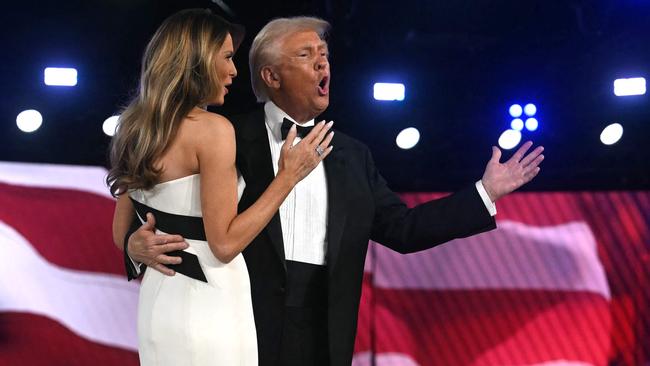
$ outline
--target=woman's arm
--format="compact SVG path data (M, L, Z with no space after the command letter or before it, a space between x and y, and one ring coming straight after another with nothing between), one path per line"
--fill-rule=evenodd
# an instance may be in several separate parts
M260 232L266 226L295 185L312 171L331 151L329 144L333 134L326 135L332 124L319 123L300 143L292 147L296 134L294 128L289 134L282 148L278 172L276 177L257 201L241 214L237 215L237 174L235 164L236 147L234 129L228 120L215 114L206 126L205 130L199 137L197 153L201 178L201 197L203 217L207 240L214 255L222 262L227 263L237 256ZM319 157L315 150L319 144L326 152Z

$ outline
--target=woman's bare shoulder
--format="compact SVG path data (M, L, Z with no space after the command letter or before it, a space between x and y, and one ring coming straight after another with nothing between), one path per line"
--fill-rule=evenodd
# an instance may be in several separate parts
M208 144L226 141L234 139L234 129L231 122L225 117L219 114L201 110L193 110L185 119L181 125L179 133L186 139L195 144Z

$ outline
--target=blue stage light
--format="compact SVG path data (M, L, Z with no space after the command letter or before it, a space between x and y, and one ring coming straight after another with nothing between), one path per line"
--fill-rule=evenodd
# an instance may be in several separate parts
M531 131L535 131L538 127L539 124L537 119L535 118L528 118L525 123L525 126L527 130Z
M524 112L528 117L532 117L536 114L537 110L536 106L534 104L530 103L528 103L524 108Z
M374 99L378 100L387 101L403 101L405 97L405 88L404 84L398 83L375 83L373 89L374 95Z
M509 111L510 115L514 118L517 118L521 116L522 114L522 109L521 105L517 104L512 104L514 105L510 106Z
M51 86L75 86L77 83L77 70L73 68L57 68L49 67L44 69L44 84Z
M518 118L514 119L513 119L511 123L511 129L515 130L520 131L524 128L524 122L522 119Z

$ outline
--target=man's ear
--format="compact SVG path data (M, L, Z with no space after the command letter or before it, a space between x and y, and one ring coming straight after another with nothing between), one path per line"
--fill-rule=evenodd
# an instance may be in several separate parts
M271 66L265 66L260 71L262 79L269 88L274 89L279 89L280 87L280 78L279 74L274 71Z

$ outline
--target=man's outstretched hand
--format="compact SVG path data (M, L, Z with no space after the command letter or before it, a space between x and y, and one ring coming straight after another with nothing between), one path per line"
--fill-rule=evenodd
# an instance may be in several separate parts
M492 156L487 165L482 180L482 184L493 202L515 190L532 180L540 171L539 165L545 157L541 154L544 149L541 145L526 155L525 154L533 144L531 141L526 141L508 161L501 163L499 161L501 157L501 150L493 145L492 150Z

